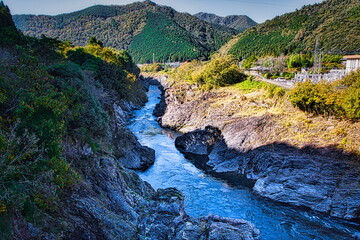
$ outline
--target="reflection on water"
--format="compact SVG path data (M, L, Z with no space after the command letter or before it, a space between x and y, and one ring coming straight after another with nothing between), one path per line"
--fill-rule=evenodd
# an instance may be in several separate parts
M175 147L174 140L178 134L170 130L162 129L156 121L156 117L152 116L152 111L159 100L160 92L156 86L151 86L148 94L149 98L149 102L140 110L134 111L134 117L129 127L139 139L140 143L156 150L156 157L155 164L148 170L142 173L138 172L142 179L150 183L155 189L160 188L175 187L181 190L185 196L185 208L188 214L194 217L206 216L210 214L218 215L223 217L240 218L253 222L261 231L261 239L274 239L279 240L286 239L320 239L324 240L345 239L355 239L356 235L360 236L360 226L357 224L331 218L312 212L305 211L273 203L257 197L251 194L251 189L244 187L235 187L229 186L226 182L208 175L197 168L179 152Z

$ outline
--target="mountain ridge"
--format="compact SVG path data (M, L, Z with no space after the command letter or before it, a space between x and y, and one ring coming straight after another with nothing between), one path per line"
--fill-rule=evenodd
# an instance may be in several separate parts
M321 3L305 6L299 10L276 17L245 31L237 36L238 40L224 47L219 51L232 54L241 60L252 55L259 57L267 55L274 55L278 56L282 54L286 55L291 54L305 52L313 52L315 47L316 39L319 39L321 52L331 54L352 54L360 51L359 45L360 39L360 6L357 0L328 0Z
M207 22L224 26L232 28L237 30L240 32L242 32L249 28L253 27L253 26L257 25L257 23L249 17L246 15L231 15L223 17L217 15L212 13L200 12L193 15L197 17L199 17L198 18Z
M133 56L135 61L139 63L151 62L155 52L155 61L166 62L169 58L173 61L183 61L195 59L204 59L208 58L210 54L219 48L237 32L235 30L221 26L216 26L205 22L187 13L180 13L169 7L156 4L150 1L146 1L123 5L97 5L75 12L53 16L43 15L14 15L13 18L16 25L19 29L27 35L35 37L39 37L43 36L72 41L76 45L85 46L90 37L94 36L101 41L107 46L115 48L128 50ZM153 46L158 46L154 52ZM153 14L158 15L155 18Z

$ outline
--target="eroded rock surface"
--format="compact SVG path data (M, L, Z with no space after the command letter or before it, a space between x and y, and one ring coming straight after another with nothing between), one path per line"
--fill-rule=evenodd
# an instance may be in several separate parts
M200 155L208 155L210 154L215 143L219 140L221 136L221 131L218 129L210 126L206 126L204 130L200 130L194 131L190 133L186 133L183 135L176 138L175 144L176 146L181 152L186 153L190 153Z
M263 146L247 152L240 152L233 149L229 149L221 136L216 132L211 138L208 129L212 127L206 127L206 129L193 131L180 136L177 141L183 143L180 150L186 149L185 154L195 154L204 155L199 153L198 149L209 149L209 143L203 140L203 136L212 139L217 139L217 141L212 143L211 148L206 165L212 168L213 173L229 173L242 176L247 179L254 180L255 184L253 188L254 192L262 196L279 202L286 203L297 206L306 207L316 211L324 212L332 216L338 217L350 220L358 220L360 217L360 178L358 174L360 169L358 162L340 154L335 151L324 154L321 149L305 148L299 149L282 143Z

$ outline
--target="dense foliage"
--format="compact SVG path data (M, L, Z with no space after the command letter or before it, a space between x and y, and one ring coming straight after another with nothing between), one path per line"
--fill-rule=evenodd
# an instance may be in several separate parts
M160 13L147 13L147 23L142 32L135 36L129 47L129 51L134 54L136 62L146 62L153 58L161 62L165 62L169 60L173 62L176 61L182 61L191 59L195 59L208 54L200 51L201 45L192 41L192 38L185 29L176 24L170 17ZM151 48L147 47L151 45Z
M80 175L71 163L69 156L64 149L64 144L77 145L89 145L94 153L98 150L100 145L103 151L112 147L105 144L109 135L111 99L115 96L134 101L138 98L141 87L137 81L138 69L127 52L113 50L94 43L84 47L74 47L69 43L48 38L36 39L25 37L14 28L8 8L1 3L0 8L0 21L7 24L0 25L1 40L3 44L0 48L0 231L2 231L2 212L20 211L31 220L34 208L44 211L55 211L57 200L65 190L72 187L78 182Z
M13 20L9 14L9 8L6 6L4 4L1 0L0 3L0 29L1 27L0 36L0 47L5 46L11 44L18 43L23 40L21 36L15 26Z
M43 34L48 37L57 38L61 40L68 40L77 45L85 46L90 37L94 36L106 46L121 49L129 50L136 62L144 63L153 61L153 53L155 53L155 61L160 62L168 61L169 58L174 61L179 60L189 60L197 58L207 58L209 54L222 46L231 36L235 34L235 30L220 26L214 26L208 23L202 21L191 15L183 13L179 13L169 7L159 6L149 1L144 1L122 6L94 6L77 12L55 16L46 16L20 15L14 16L14 20L17 27L27 35L39 37Z
M304 54L294 54L296 55L291 55L287 60L287 67L290 68L298 68L296 69L303 68L307 68L313 66L313 60L311 56L312 55Z
M313 83L309 81L300 83L289 92L290 101L296 106L305 111L317 114L331 115L355 120L360 120L360 70L347 75L344 79L331 83L325 82L317 83Z
M174 70L173 75L175 79L184 81L201 86L205 86L207 88L218 87L230 85L238 83L245 80L247 76L244 74L236 64L236 60L230 56L224 57L214 56L210 61L203 63L204 62L195 61L188 63L184 64L180 67Z
M163 70L167 67L163 64L158 63L154 63L152 64L144 64L140 66L141 73L142 72L156 73Z
M315 45L316 39L319 39L321 51L327 53L350 54L359 51L360 21L359 13L360 9L357 0L328 0L321 3L312 5L305 6L300 10L280 16L274 18L256 26L239 35L239 40L234 43L230 49L229 53L243 59L253 55L259 57L267 55L296 54L300 52L313 52Z

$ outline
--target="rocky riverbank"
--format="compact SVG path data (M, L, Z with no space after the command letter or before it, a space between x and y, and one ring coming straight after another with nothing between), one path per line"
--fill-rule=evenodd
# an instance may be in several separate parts
M337 148L324 144L325 140L319 140L321 136L332 130L342 123L336 120L323 120L321 131L316 132L308 126L312 124L304 115L304 120L293 121L291 126L284 124L284 119L289 119L284 113L280 114L272 112L267 101L253 93L241 95L219 90L202 92L190 85L164 85L164 104L160 105L157 111L165 113L158 119L162 126L180 130L188 133L178 138L176 142L177 147L190 158L201 156L204 168L210 168L213 173L231 175L235 178L243 177L245 182L252 182L254 192L259 195L279 202L307 208L337 217L356 221L360 220L360 178L358 174L360 167L358 159ZM311 142L313 139L300 139L290 132L295 131L302 132L313 131L314 138L318 135L318 141ZM347 137L356 140L359 128L358 124L354 124L351 129L356 131L346 133ZM280 137L286 135L288 139L277 141Z
M260 234L258 229L251 223L242 220L228 219L215 216L210 216L199 219L189 217L184 210L184 196L177 189L160 189L156 191L147 183L141 180L138 175L127 169L135 169L144 170L154 162L154 150L140 145L136 138L126 127L127 122L131 114L131 110L140 106L119 99L113 94L106 105L111 117L110 124L112 131L103 141L103 145L112 145L112 149L94 152L87 144L76 142L64 141L64 154L72 163L80 176L80 181L72 188L67 190L64 196L57 200L57 206L39 215L36 222L29 223L23 216L15 213L10 217L13 231L12 235L13 239L109 239L151 239L155 240L170 239L259 239ZM142 95L142 101L146 100ZM149 83L144 83L145 87Z

